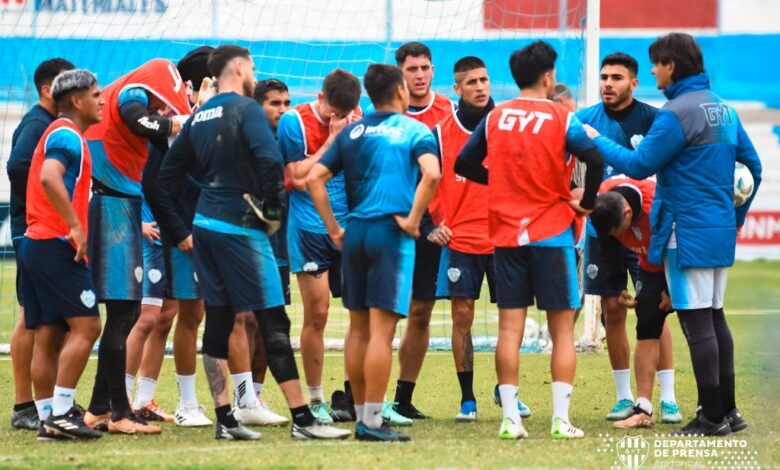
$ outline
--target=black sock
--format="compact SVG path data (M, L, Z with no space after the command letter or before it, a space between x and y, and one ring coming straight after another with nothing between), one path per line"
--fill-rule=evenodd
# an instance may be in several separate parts
M315 419L307 405L304 405L299 407L290 409L293 420L294 423L299 426L304 427L310 426L315 423Z
M396 392L394 401L400 404L411 404L414 390L416 384L413 382L398 380L397 383Z
M719 379L721 375L720 373L719 346L713 321L712 309L708 308L701 309L679 310L678 317L684 334L688 343L699 395L698 401L702 408L702 412L707 419L715 423L720 423L724 415Z
M720 382L723 412L727 414L736 408L735 399L734 355L734 347L733 338L722 308L712 310L713 322L718 345Z
M462 398L461 399L461 404L467 401L476 401L475 397L473 393L473 371L466 371L462 372L457 372L457 375L460 386Z
M724 414L727 414L736 408L735 399L735 375L720 376L720 389L722 405L722 410Z
M231 411L231 405L224 405L215 408L215 415L216 413L218 423L219 423L229 428L235 428L238 424Z
M17 412L28 408L35 407L35 402L33 401L30 401L22 403L13 405L13 411Z
M350 382L349 380L345 380L344 383L344 388L345 394L349 396L352 392Z
M715 387L698 388L699 398L702 408L702 412L708 420L714 423L720 423L723 419L724 415L721 398L721 391L719 386L713 386Z

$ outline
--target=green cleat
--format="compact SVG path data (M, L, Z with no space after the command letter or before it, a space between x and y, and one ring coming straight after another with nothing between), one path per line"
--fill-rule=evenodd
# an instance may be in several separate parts
M334 423L330 413L330 408L327 402L317 402L310 405L310 409L312 414L317 421L321 424L330 425Z
M554 418L551 430L551 437L554 439L559 439L563 440L568 439L578 439L584 437L584 432L580 429L575 427L568 422L560 418Z
M400 414L394 410L394 403L388 402L384 402L383 407L382 414L383 420L392 426L408 427L413 425L413 420L404 416Z
M629 417L633 412L633 407L634 405L632 400L625 399L621 399L614 405L611 411L607 416L606 419L610 421L620 421L625 419Z
M673 402L663 402L663 400L660 404L660 422L673 424L682 422L683 418L681 413L677 404Z
M527 432L522 424L522 421L515 423L509 418L505 417L502 422L499 431L499 438L506 440L515 440L529 437Z

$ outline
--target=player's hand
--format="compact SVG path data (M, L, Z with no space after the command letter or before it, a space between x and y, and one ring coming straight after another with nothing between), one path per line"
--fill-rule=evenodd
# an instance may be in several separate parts
M583 124L583 126L589 138L594 139L599 136L600 136L600 133L595 129L591 126L587 124Z
M581 201L584 194L584 188L577 187L571 190L571 197L573 201Z
M397 223L403 232L415 239L418 239L420 235L419 224L412 223L408 217L403 217L399 215L395 215L394 217Z
M143 236L147 239L150 245L154 244L155 240L160 240L160 233L156 222L147 223L142 221L142 232Z
M672 304L671 300L666 291L662 291L661 294L661 302L659 305L659 309L664 312L668 312L672 310Z
M339 120L333 112L330 116L329 131L331 136L335 136L339 134L342 129L343 129L349 124L350 120L349 116L346 116L340 119Z
M627 290L624 289L620 294L618 298L618 302L620 306L627 308L635 308L637 304L636 300L629 294Z
M202 82L199 91L198 101L198 105L201 106L214 96L216 95L217 91L213 85L215 80L213 78L205 77Z
M175 118L171 118L171 129L169 137L173 138L177 136L180 132L182 127L182 125L181 121Z
M568 201L568 205L573 209L578 216L588 217L591 214L592 210L581 208L579 199L573 199Z
M443 223L436 227L427 235L427 240L440 246L444 246L448 244L452 236L452 230Z
M78 262L85 258L87 251L87 236L81 224L79 224L75 227L71 228L71 229L67 237L68 241L75 245L76 249L76 256L74 257L74 261Z
M191 254L193 249L193 238L191 234L190 234L183 240L178 243L177 246L182 252L189 254Z
M334 244L339 250L343 250L343 246L344 230L342 227L338 226L337 230L333 231L328 234Z

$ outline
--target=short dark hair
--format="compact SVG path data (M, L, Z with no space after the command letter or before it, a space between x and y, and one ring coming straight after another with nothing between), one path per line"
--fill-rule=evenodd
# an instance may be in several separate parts
M204 78L212 76L208 66L208 60L210 55L214 48L209 46L201 46L187 53L177 64L177 68L181 76L184 81L192 81L193 91L199 91Z
M322 91L325 99L329 105L344 111L353 110L358 104L360 99L361 89L359 79L353 74L342 69L337 68L326 75L323 84Z
M282 93L289 92L289 90L286 84L280 80L271 78L258 81L256 84L253 98L261 104L265 101L268 91L276 90Z
M675 64L671 78L673 82L677 82L689 76L695 75L704 72L704 67L702 51L699 45L691 35L684 33L670 33L657 39L651 45L649 49L650 60L654 64L660 63L666 65L672 62Z
M64 71L75 69L75 65L63 58L54 58L41 62L34 71L34 83L37 91L40 95L41 90L44 85L51 85L55 77Z
M639 75L638 74L639 67L636 59L629 55L621 52L617 52L608 55L604 57L601 63L601 67L609 65L622 65L631 72L635 76Z
M212 76L219 77L222 73L229 62L238 57L249 59L251 56L248 49L235 45L222 45L210 52L207 63L208 68Z
M414 57L424 56L432 61L432 55L430 49L425 44L414 41L412 42L407 42L398 48L395 53L395 59L398 66L404 63L409 56Z
M375 107L391 102L395 94L397 86L404 86L404 79L402 73L398 67L387 64L371 64L366 71L364 78L364 86L371 100Z
M482 59L475 56L467 56L458 60L454 65L453 71L455 74L460 73L467 72L475 69L482 68L486 68L486 66Z
M555 62L557 58L557 53L549 44L543 41L536 41L517 51L511 55L509 63L511 72L514 80L518 87L522 89L531 87L537 83L542 75L555 68Z
M590 218L592 224L600 236L608 235L611 230L620 227L623 219L624 202L625 200L623 196L617 192L613 191L607 191L597 196Z

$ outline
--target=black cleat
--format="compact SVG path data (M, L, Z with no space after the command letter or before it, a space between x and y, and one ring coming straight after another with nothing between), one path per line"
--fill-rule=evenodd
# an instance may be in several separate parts
M36 440L44 442L49 441L53 441L66 439L65 437L55 434L46 430L45 426L43 421L40 421L40 423L36 433Z
M352 422L356 421L356 413L353 404L345 392L338 390L333 392L331 399L331 416L335 422Z
M732 434L743 430L747 428L748 426L747 422L743 418L739 411L735 408L726 415Z
M686 426L679 430L671 433L669 435L678 436L724 436L732 433L727 417L724 417L720 423L713 423L706 418L703 413L699 412L694 419L689 422Z
M393 409L399 414L405 417L410 419L419 420L430 419L430 417L426 415L421 412L411 403L398 403L394 404Z
M11 420L11 425L14 429L37 430L39 426L39 419L37 409L34 405L30 406L17 411L12 411Z
M76 407L72 407L68 412L63 415L59 416L50 415L44 423L45 430L57 436L62 436L72 439L88 439L101 438L102 432L90 428L84 423L82 413Z
M221 423L217 423L215 438L217 440L258 440L261 438L261 434L253 431L239 424L234 427L230 428Z
M394 431L384 420L379 429L373 429L366 426L361 422L357 423L355 431L355 439L361 441L386 442L406 442L411 441L411 437L404 433Z

